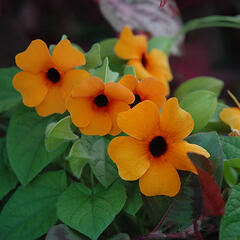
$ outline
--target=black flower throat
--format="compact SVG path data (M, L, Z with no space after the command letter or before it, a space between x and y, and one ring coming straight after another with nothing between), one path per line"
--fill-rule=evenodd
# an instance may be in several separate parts
M60 73L54 68L50 68L46 74L47 78L53 83L55 83L59 82L59 81L61 77Z
M94 100L95 104L99 107L103 107L107 106L109 102L107 97L103 94L99 94L101 95L96 96Z
M149 149L151 153L154 157L158 157L164 154L167 150L167 144L164 138L160 136L156 136L158 137L153 138L151 142L149 144Z

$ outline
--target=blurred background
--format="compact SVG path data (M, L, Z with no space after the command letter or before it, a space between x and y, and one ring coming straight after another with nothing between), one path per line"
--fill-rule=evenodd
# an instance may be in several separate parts
M61 38L62 34L66 34L71 41L79 44L84 50L88 50L92 44L106 38L117 37L121 29L126 23L138 32L146 32L149 36L167 35L171 36L176 34L184 23L189 20L201 17L213 15L228 15L233 16L240 13L240 0L168 0L164 7L160 8L160 0L73 0L69 1L63 0L0 0L0 67L8 67L14 65L14 58L16 54L24 50L32 40L39 38L43 40L48 44L56 44ZM173 55L169 58L174 77L171 88L173 89L184 81L197 76L209 76L216 77L225 81L225 88L221 96L232 104L226 93L226 89L230 89L240 100L240 30L227 28L207 28L193 31L187 34L178 45L174 47Z

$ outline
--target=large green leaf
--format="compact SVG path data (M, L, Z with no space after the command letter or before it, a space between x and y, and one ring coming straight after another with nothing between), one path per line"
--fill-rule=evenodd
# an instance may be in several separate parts
M213 92L218 96L220 93L222 89L224 84L223 81L220 80L212 77L197 77L186 81L179 86L176 90L174 94L178 99L181 99L186 95L192 92L199 90L207 90Z
M22 184L25 185L33 179L41 170L65 151L66 145L60 148L55 151L50 153L46 151L45 146L45 130L48 124L54 121L54 117L49 117L43 118L37 115L33 109L20 105L13 115L10 121L8 130L7 135L7 149L10 162L11 166Z
M55 172L49 172L44 174L37 178L31 183L27 186L22 186L18 188L4 207L1 213L0 218L0 240L16 240L20 239L29 240L34 240L47 232L50 227L54 225L57 221L56 208L56 203L59 196L66 188L66 174L62 171Z
M6 148L6 142L5 138L0 138L0 183L1 181L0 188L0 200L11 190L15 187L18 181L15 175L12 170L11 170L8 162L8 158Z
M69 227L63 224L59 224L54 226L53 226L49 231L47 235L45 240L82 240L82 238L81 238L74 233Z
M124 205L126 200L126 195L124 187L120 182L115 182L110 188L106 189L100 184L96 185L93 189L90 189L84 185L80 183L74 183L61 195L57 204L57 210L58 216L62 222L63 222L81 233L86 235L92 239L92 240L96 240L99 236L107 227L113 220L118 213L120 212Z
M112 72L109 66L109 61L107 57L106 57L103 62L103 65L96 69L91 69L88 71L92 74L91 75L98 77L103 80L103 82L107 83L108 82L113 82L117 79L119 74L116 72Z
M21 101L21 96L14 88L12 84L12 80L15 74L19 72L20 71L18 68L14 67L9 67L11 68L4 68L0 69L0 112L6 111L15 106Z
M216 181L219 187L221 187L223 176L224 160L224 156L222 146L219 137L216 132L211 132L207 133L201 133L195 134L187 138L187 141L190 143L199 145L205 149L210 153L210 157L209 159L211 162L214 168L214 174L216 178Z
M181 107L192 115L194 122L194 132L198 131L205 127L210 119L213 115L216 109L217 105L217 97L215 93L205 90L198 90L200 91L195 91L184 96L180 102Z
M230 196L226 205L225 212L225 216L222 218L220 228L220 240L238 240L240 236L240 185L239 185L232 187L232 192Z
M101 184L107 187L113 183L118 177L118 172L116 166L110 158L107 152L107 149L109 141L103 138L100 138L99 140L95 142L92 146L91 153L92 158L90 160L89 158L89 163L92 169L94 174L97 178Z
M46 134L46 138L45 142L46 148L48 151L52 151L56 150L59 146L66 142L72 141L78 139L78 136L72 132L70 125L71 125L71 120L70 116L68 116L55 123L50 123L47 127Z
M156 37L151 39L148 43L148 51L151 51L153 49L157 49L161 50L166 54L169 56L171 52L172 45L174 41L173 38L168 37L164 36L160 36L162 37Z
M223 149L225 159L232 159L239 158L240 154L240 136L236 136L232 137L228 136L220 136L220 138Z

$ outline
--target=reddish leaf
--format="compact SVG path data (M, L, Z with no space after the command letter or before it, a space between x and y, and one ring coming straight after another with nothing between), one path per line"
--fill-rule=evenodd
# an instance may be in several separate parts
M225 203L223 199L222 200L221 192L215 180L209 173L197 166L196 166L199 176L200 183L203 195L204 205L204 210L203 215L208 216L220 216L224 215L224 211Z
M168 0L161 0L160 3L160 8L164 7L167 1Z

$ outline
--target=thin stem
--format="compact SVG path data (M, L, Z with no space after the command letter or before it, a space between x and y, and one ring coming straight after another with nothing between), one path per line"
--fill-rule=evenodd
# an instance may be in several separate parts
M227 90L227 92L229 95L231 97L238 107L239 108L240 108L240 104L236 97L232 94L230 90Z

